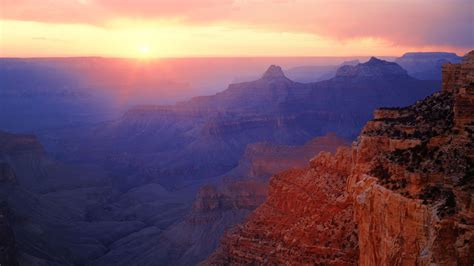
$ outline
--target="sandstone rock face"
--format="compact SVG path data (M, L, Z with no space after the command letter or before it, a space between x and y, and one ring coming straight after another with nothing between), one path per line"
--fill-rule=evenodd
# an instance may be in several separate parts
M448 65L444 70L443 91L405 108L386 108L375 111L375 118L367 124L351 149L341 149L333 156L323 153L312 160L310 168L302 170L295 170L274 176L271 180L268 200L255 211L245 223L231 231L224 237L218 250L202 264L303 264L344 265L348 264L371 265L473 265L474 261L474 131L473 92L474 88L472 63L474 52L470 52L460 65Z
M472 83L474 82L474 51L471 51L463 58L461 64L453 64L449 63L443 65L442 70L442 91L449 92L455 92L462 88L467 88L472 87Z
M292 170L273 176L270 183L268 200L252 214L247 222L231 231L225 236L220 247L204 264L216 265L229 264L306 264L349 265L356 264L358 255L356 227L352 220L353 212L352 204L345 192L346 178L350 174L351 162L351 152L349 148L340 148L335 155L323 152L312 160L309 168L301 170Z
M225 175L225 182L229 183L233 180L237 180L253 178L259 180L268 181L268 178L274 174L290 168L302 168L307 166L310 159L322 151L331 152L335 152L338 147L343 146L348 146L349 142L333 133L330 133L324 136L317 137L307 142L303 145L277 145L266 142L247 145L246 150L240 161L238 166Z
M389 112L377 111L376 121L368 122L353 149L354 159L352 173L349 179L348 188L354 199L355 219L359 229L359 244L360 254L359 265L471 265L474 261L474 248L473 169L472 155L474 148L474 142L471 125L474 117L472 96L473 84L471 79L473 72L469 62L474 54L472 53L459 65L448 65L444 70L443 92L435 94L409 107L394 109Z

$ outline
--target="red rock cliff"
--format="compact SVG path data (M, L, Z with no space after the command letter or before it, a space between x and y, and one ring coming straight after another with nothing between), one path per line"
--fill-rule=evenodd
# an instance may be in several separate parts
M299 170L291 170L274 176L270 182L268 200L254 212L245 224L236 228L225 236L220 247L205 263L210 265L247 264L253 263L274 265L288 263L301 264L348 265L356 264L358 255L356 226L352 219L353 213L352 203L345 192L346 179L350 173L351 163L351 152L349 148L340 148L335 155L323 152L311 161L310 168Z
M245 223L231 231L224 237L219 248L204 264L293 264L348 265L352 264L369 265L474 265L474 81L474 52L470 52L460 64L451 64L443 68L443 90L411 106L403 108L388 108L377 110L372 121L368 122L352 149L341 149L334 155L323 153L313 159L310 167L302 170L293 170L271 178L268 200L255 211Z
M474 261L474 222L473 187L474 167L473 156L474 146L473 125L474 118L473 51L464 59L462 64L455 65L451 64L443 68L443 92L435 94L409 107L387 110L387 116L382 109L373 121L367 124L353 149L354 166L348 184L348 190L353 196L356 222L359 230L360 265L472 265Z

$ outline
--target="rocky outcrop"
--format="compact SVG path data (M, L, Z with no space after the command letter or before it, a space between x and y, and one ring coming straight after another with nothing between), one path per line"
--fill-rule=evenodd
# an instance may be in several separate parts
M472 95L473 85L471 78L474 73L471 63L473 52L459 65L447 65L444 75L452 79L444 80L443 91L411 106L391 111L386 117L382 113L365 127L354 149L354 168L348 183L348 189L354 196L355 220L359 228L360 265L428 265L432 264L449 265L471 265L474 261L474 241L473 179L473 165L472 154L474 142L469 126L474 118L473 112L465 112L473 107Z
M224 238L219 248L204 264L217 265L240 264L313 264L336 265L351 265L356 263L358 255L357 244L357 232L355 224L352 219L353 211L351 202L344 190L351 166L351 152L349 148L341 148L333 155L323 152L311 161L310 167L300 170L291 170L272 177L269 188L269 195L267 201L254 212L246 223L233 229Z
M226 186L224 191L218 191L216 187L209 185L202 187L199 191L193 205L194 212L201 213L216 211L224 211L230 209L247 209L252 210L258 207L264 200L266 196L266 187L265 183L251 180L246 181L234 182Z
M374 119L367 123L351 150L341 149L333 156L323 153L312 160L309 169L289 171L271 178L268 200L256 210L244 224L229 232L223 239L220 248L203 264L310 264L339 265L350 264L371 265L472 265L474 261L474 162L473 158L474 144L474 117L472 96L474 88L472 63L474 52L470 52L463 60L462 64L446 66L444 74L449 79L444 81L443 90L413 105L402 108L386 108L375 111Z
M307 142L303 145L277 145L267 142L251 144L247 145L246 149L243 156L240 160L238 166L226 174L224 178L226 183L231 183L233 180L252 179L267 181L270 176L281 171L291 168L299 168L306 167L309 160L322 151L335 152L338 147L343 146L348 146L349 142L333 133L328 133L327 135L315 138Z
M280 66L272 65L271 65L262 76L262 79L275 79L286 78Z
M472 84L474 79L473 74L474 68L473 55L473 51L472 51L466 55L466 57L462 60L462 64L451 64L453 63L444 64L442 68L442 73L443 77L442 82L442 91L449 92L458 92L462 88L472 88Z

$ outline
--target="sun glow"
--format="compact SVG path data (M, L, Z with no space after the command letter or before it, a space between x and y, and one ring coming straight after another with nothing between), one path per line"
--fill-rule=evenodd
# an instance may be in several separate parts
M138 47L138 49L139 57L144 58L149 58L151 55L151 49L149 45L147 44L143 44Z
M29 21L2 20L0 15L0 57L75 56L90 56L121 57L145 59L166 57L233 56L322 56L326 55L337 56L364 55L401 55L404 51L415 50L420 51L443 50L450 50L462 54L466 52L463 47L457 50L449 46L435 46L425 45L421 47L414 47L395 44L383 38L367 37L353 37L342 41L327 36L310 33L273 30L269 28L255 28L225 22L209 25L191 25L173 21L135 21L126 19L116 20L105 26L101 26L85 24L49 23Z

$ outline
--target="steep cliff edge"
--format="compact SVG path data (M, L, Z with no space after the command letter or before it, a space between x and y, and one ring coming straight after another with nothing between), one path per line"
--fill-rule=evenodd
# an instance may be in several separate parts
M367 124L353 149L354 165L347 187L354 197L355 220L359 228L360 265L429 265L433 263L444 265L471 265L474 261L474 209L473 205L474 149L474 52L472 52L459 64L448 64L443 67L443 90L409 107L393 109L382 109L375 112L375 119Z
M252 214L244 224L227 233L217 251L202 264L246 264L250 263L271 264L380 265L473 265L474 258L474 50L464 58L461 64L448 64L443 67L443 90L406 108L383 108L375 111L373 120L369 121L351 149L341 149L334 155L322 153L311 161L311 168L291 171L272 177L267 201Z
M352 204L345 190L346 180L350 173L351 163L351 152L349 148L340 148L335 155L325 152L319 154L316 158L312 160L308 168L299 170L290 170L277 175L270 180L268 200L252 214L246 223L231 230L224 238L219 249L203 264L217 265L258 263L263 264L303 264L350 265L356 263L358 254L357 245L357 233L355 224L352 220L353 212Z

